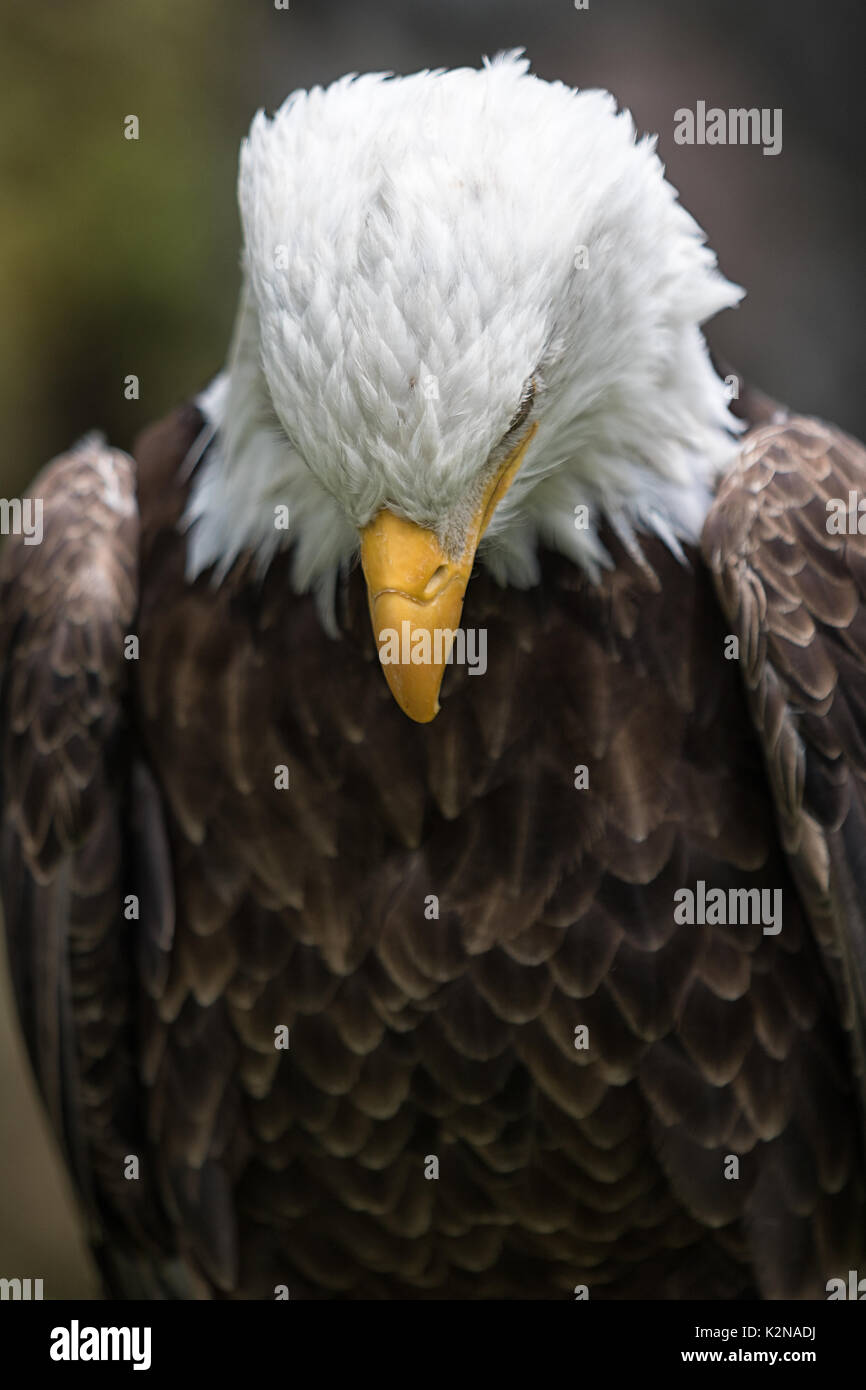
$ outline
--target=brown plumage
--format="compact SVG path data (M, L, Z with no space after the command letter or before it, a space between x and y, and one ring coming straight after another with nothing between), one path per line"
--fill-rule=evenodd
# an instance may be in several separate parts
M311 599L293 594L284 555L258 580L243 557L221 586L184 580L183 463L202 423L189 405L144 435L132 461L93 438L49 467L33 487L46 503L41 547L10 538L2 558L2 894L21 1015L42 1090L94 1224L110 1289L120 1293L270 1297L285 1284L293 1297L490 1298L620 1297L823 1297L826 1283L865 1259L863 1142L866 985L864 742L866 538L827 536L825 500L866 488L865 451L832 427L778 413L749 432L686 565L649 539L643 565L608 534L615 565L595 586L562 557L544 554L541 586L517 593L478 573L468 588L464 623L490 632L487 678L450 667L437 720L413 725L392 701L379 670L360 569L339 592L340 642L324 635ZM784 927L676 925L673 893L702 879L714 887L783 889ZM725 659L725 637L740 637L740 661ZM575 765L589 767L589 789L574 789ZM139 1156L139 1180L124 1179L126 1156ZM290 1028L289 1050L274 1048L279 1025ZM439 919L424 916L428 894L439 896ZM725 1177L726 1155L740 1159L739 1179ZM439 1180L424 1176L428 1155L439 1158ZM279 765L289 768L290 789L274 787ZM589 1027L589 1048L574 1047L578 1026Z

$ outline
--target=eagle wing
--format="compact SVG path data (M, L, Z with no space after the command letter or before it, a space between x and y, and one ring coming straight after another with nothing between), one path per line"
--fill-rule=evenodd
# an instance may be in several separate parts
M144 941L171 926L171 905L161 817L143 765L135 762L125 737L128 660L137 607L139 529L134 462L93 435L42 470L29 494L43 516L39 544L11 535L0 558L0 726L2 742L0 801L0 876L11 969L25 1038L47 1109L88 1209L94 1238L121 1226L147 1244L157 1235L159 1208L145 1172L132 1182L128 1158L141 1154L133 1038L134 978ZM126 831L130 802L135 804L137 850L133 863ZM145 876L151 884L139 921L131 903Z
M866 449L840 431L814 419L781 416L748 434L733 470L724 479L704 527L702 545L724 613L739 641L739 659L754 723L764 754L783 846L838 999L841 1021L850 1035L862 1113L866 1117L866 608L866 534L832 534L830 502L866 496Z

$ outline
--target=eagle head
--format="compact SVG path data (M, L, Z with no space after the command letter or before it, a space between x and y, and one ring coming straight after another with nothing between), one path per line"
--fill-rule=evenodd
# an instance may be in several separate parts
M260 111L242 147L239 178L244 282L228 368L202 400L216 437L193 482L187 512L189 577L211 566L219 583L239 554L252 550L263 568L288 543L295 589L315 592L324 624L333 634L335 582L360 553L376 637L403 629L447 634L434 660L390 663L382 668L401 709L420 723L435 717L450 635L457 629L472 568L483 563L501 583L524 588L539 581L538 550L545 544L594 575L611 561L598 536L602 517L632 541L636 530L655 530L673 547L698 535L714 479L734 448L727 389L712 370L699 326L742 293L722 277L697 225L677 201L650 139L637 140L632 120L606 92L576 90L532 76L525 59L513 52L475 69L344 78L327 88L294 93L271 119ZM275 526L275 508L288 507L289 528Z

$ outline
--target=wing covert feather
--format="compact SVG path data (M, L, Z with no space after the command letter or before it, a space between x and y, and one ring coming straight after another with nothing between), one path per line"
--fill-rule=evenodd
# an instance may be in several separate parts
M126 732L128 673L124 639L134 631L138 599L138 513L133 460L93 435L48 465L36 479L29 495L43 507L40 543L29 545L23 535L11 535L0 558L0 701L2 705L2 794L0 798L0 865L9 956L23 1030L39 1085L97 1232L114 1215L127 1228L151 1227L151 1184L124 1181L124 1155L138 1151L133 1025L136 922L125 918L122 901L138 882L127 846L129 791L136 769Z
M746 438L736 464L722 483L704 528L702 546L724 611L740 641L740 661L753 719L764 753L784 847L837 994L842 1020L851 1037L864 1114L866 1110L866 609L866 534L834 534L828 530L829 501L866 496L866 449L837 429L812 419L788 417L754 430Z

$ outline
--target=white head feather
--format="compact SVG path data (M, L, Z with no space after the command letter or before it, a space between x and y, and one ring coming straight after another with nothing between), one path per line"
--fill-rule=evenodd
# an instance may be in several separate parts
M241 151L239 195L244 234L244 286L227 373L203 400L218 434L194 482L188 509L190 578L213 564L219 579L242 551L253 550L264 568L282 544L292 544L295 588L315 591L328 626L336 577L359 550L358 529L386 506L436 531L449 549L457 551L480 489L530 381L536 384L531 416L539 425L516 480L493 516L478 557L501 582L525 587L537 581L539 543L559 550L593 573L608 561L596 530L604 516L623 534L655 529L670 544L699 535L713 480L735 450L725 388L710 364L699 325L743 293L722 277L697 225L678 203L650 139L636 141L633 123L606 92L575 90L533 77L519 54L506 54L477 70L346 77L328 88L294 93L271 120L259 112ZM289 530L275 528L274 507L290 507ZM575 506L588 505L593 525L575 526Z

